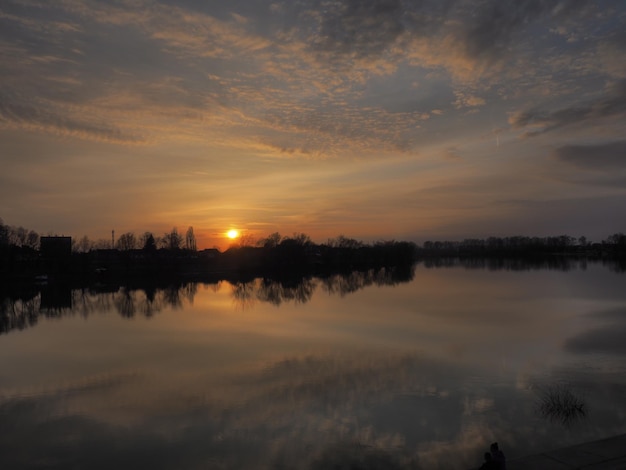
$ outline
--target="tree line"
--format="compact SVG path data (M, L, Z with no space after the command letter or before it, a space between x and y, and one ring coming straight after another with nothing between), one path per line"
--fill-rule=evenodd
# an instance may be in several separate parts
M122 251L141 249L149 251L160 249L166 249L173 250L184 249L193 251L197 251L197 243L193 228L191 225L183 235L179 233L177 227L173 227L170 231L165 233L161 236L155 235L152 232L148 231L138 235L131 231L123 233L118 236L116 240L109 240L105 239L91 240L86 235L72 242L72 251L78 253L86 253L92 250L115 249Z
M256 240L249 236L242 237L223 253L215 249L198 252L193 227L189 227L183 236L175 227L161 236L148 232L138 235L133 232L122 233L117 239L92 241L85 236L77 240L72 239L71 252L68 247L66 258L59 258L57 252L41 251L40 235L33 230L7 225L0 218L0 278L26 280L41 274L56 273L56 277L68 277L87 280L96 273L108 273L112 277L213 275L219 273L235 272L242 276L312 274L317 275L390 266L407 266L419 259L439 259L456 257L471 258L487 257L496 258L533 258L558 255L581 256L590 259L626 259L626 235L619 233L612 234L600 243L592 243L584 236L576 238L566 235L543 237L514 236L467 239L460 241L426 241L422 245L412 242L391 240L368 243L341 235L318 244L306 234L297 232L288 237L275 232Z
M425 241L422 245L414 243L416 249L423 251L490 251L535 249L540 250L599 247L603 246L626 247L626 235L618 231L598 243L591 242L586 236L574 237L567 235L540 237L521 236L474 238L469 238L459 241ZM94 250L116 249L122 251L140 249L147 250L164 249L175 250L182 249L197 251L197 243L193 227L189 226L184 235L180 233L176 227L160 236L148 231L138 235L131 231L122 233L115 240L102 238L95 240L85 236L72 240L72 252L85 253ZM262 248L272 248L294 246L316 246L309 236L303 233L295 233L291 236L284 236L276 232L255 241L250 235L243 236L232 248L254 246ZM0 246L11 246L28 248L38 250L41 236L36 231L20 226L7 225L0 217ZM340 235L335 238L329 238L326 242L319 245L334 248L358 249L367 246L364 242ZM57 236L53 233L49 232L44 236Z
M490 237L482 239L465 239L461 241L425 241L419 252L426 254L441 253L462 255L467 254L524 254L535 253L539 254L554 253L574 254L579 253L592 253L596 251L608 250L624 254L626 247L626 236L622 233L615 233L598 243L591 242L587 237L581 236L577 238L567 235L540 237L519 236L501 237Z
M191 225L182 236L175 227L161 236L155 235L148 230L139 236L130 231L121 234L115 239L109 239L101 238L93 241L86 235L78 239L72 238L72 252L81 253L86 253L92 250L116 249L122 251L141 249L149 250L162 248L167 249L184 249L197 251L197 243L193 228ZM0 246L8 246L39 250L41 236L58 236L58 234L51 232L41 235L35 231L19 226L7 225L0 217Z

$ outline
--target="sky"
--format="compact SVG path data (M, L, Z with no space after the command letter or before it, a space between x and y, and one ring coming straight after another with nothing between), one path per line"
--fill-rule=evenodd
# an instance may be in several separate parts
M234 228L254 240L276 231L284 235L303 231L318 243L341 234L361 240L457 240L473 237L521 235L584 235L597 242L626 228L626 3L620 0L287 0L281 1L223 0L1 0L0 13L0 215L6 225L20 225L41 232L109 240L112 231L162 234L176 226L182 234L192 225L200 248L227 246L226 231Z

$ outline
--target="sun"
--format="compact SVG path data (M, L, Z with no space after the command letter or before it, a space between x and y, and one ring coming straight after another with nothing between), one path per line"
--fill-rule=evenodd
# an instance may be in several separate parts
M239 231L234 229L230 229L226 234L229 239L236 239L239 235Z

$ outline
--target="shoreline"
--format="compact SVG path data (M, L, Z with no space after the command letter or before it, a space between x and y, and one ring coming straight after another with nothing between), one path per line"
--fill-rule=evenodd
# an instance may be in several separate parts
M507 460L507 470L575 470L579 469L594 470L611 470L626 469L626 434L611 437L556 449L518 458Z

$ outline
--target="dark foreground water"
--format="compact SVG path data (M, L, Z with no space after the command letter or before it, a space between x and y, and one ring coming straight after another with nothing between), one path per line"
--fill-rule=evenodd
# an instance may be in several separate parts
M181 469L469 468L479 465L490 442L497 440L509 458L626 432L626 276L596 264L569 270L501 270L418 267L411 281L397 282L382 273L280 284L257 280L248 283L192 284L166 289L58 292L46 289L35 297L2 301L1 311L4 334L0 335L0 468ZM542 400L553 391L570 394L583 403L582 411L563 416L541 413Z

